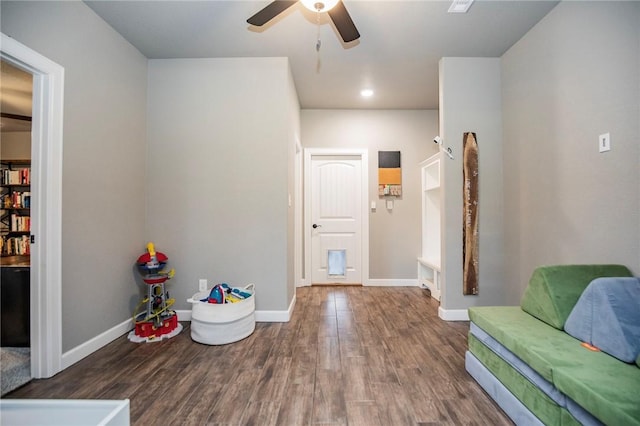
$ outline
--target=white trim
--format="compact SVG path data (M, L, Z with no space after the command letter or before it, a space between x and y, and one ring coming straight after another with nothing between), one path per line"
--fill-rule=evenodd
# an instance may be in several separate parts
M132 320L128 319L84 343L62 354L62 369L65 369L105 346L118 338L126 334L134 328ZM296 295L294 295L287 311L255 311L255 316L256 322L289 322L291 318L296 302ZM191 321L192 310L177 310L178 321Z
M30 308L31 360L31 375L35 378L50 377L62 370L61 269L62 175L64 68L1 32L0 57L7 62L33 75L32 140L32 211L32 234L37 239L31 248Z
M132 320L129 319L111 328L89 340L62 354L62 369L65 369L69 367L127 333L134 328Z
M444 309L440 306L438 309L438 316L442 319L446 321L469 321L468 310L466 309L449 309L451 310Z
M305 280L309 281L307 285L311 285L311 212L310 214L311 206L310 187L311 181L311 158L315 155L347 155L360 156L361 160L361 169L362 219L362 230L361 234L362 238L361 257L361 280L363 285L368 285L369 281L369 183L368 171L369 167L368 153L368 149L349 149L327 148L304 148L304 177L303 181L304 189L304 251L305 249L304 262Z
M303 165L303 150L299 138L296 136L294 167L294 256L294 275L295 287L303 286L303 263L304 259L302 258L303 236L304 232L302 207L303 199L303 175L302 171Z
M192 310L177 310L175 311L178 317L178 321L187 322L191 322Z
M134 327L132 319L128 319L95 337L68 351L62 354L62 369L65 369L76 363L91 354L134 329ZM177 310L178 321L191 321L192 310Z
M288 310L284 311L255 311L255 318L256 322L289 322L291 318L296 302L296 296L295 293L290 304Z
M295 293L290 304L288 310L274 311L267 311L255 310L255 316L256 322L289 322L293 312L297 299ZM176 312L178 316L178 321L191 321L192 310L177 310Z
M297 287L307 287L311 286L310 282L306 282L308 281L304 278L302 278L297 285Z
M369 279L367 285L365 286L393 287L407 287L414 286L412 287L418 286L418 279Z

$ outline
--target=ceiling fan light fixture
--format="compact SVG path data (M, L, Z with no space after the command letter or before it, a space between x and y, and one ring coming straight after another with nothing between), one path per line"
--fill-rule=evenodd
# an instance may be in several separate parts
M300 0L301 3L308 9L314 12L326 12L333 8L340 0Z
M316 18L319 32L321 21L320 12L327 12L328 17L335 27L344 43L349 43L358 39L360 35L351 17L344 4L341 0L300 0L305 7L316 13ZM297 4L299 0L275 0L246 20L248 23L254 26L261 27L289 8Z

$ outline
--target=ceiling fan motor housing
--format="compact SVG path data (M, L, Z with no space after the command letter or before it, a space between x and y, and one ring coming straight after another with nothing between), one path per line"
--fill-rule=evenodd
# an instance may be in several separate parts
M326 12L333 8L338 2L338 0L301 0L301 3L308 9L314 12L323 13L321 12Z
M307 9L318 13L327 12L330 18L341 37L344 42L348 43L358 39L360 35L342 1L343 0L299 0ZM246 21L250 24L257 26L262 26L281 13L298 2L298 0L274 0Z

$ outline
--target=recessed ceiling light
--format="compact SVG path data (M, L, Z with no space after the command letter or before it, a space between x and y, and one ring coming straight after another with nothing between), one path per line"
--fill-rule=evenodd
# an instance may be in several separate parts
M449 13L466 13L472 4L474 0L453 0L452 4L448 10Z
M369 97L373 96L374 93L372 89L362 89L360 93L362 97Z

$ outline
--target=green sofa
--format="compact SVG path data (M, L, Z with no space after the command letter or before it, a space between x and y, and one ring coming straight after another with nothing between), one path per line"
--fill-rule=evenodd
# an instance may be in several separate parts
M623 362L606 353L588 348L563 330L563 326L586 287L597 277L632 277L631 272L622 265L560 265L542 267L534 271L520 306L476 307L468 309L471 323L466 361L467 370L517 424L574 425L581 424L640 425L640 357L633 363Z

